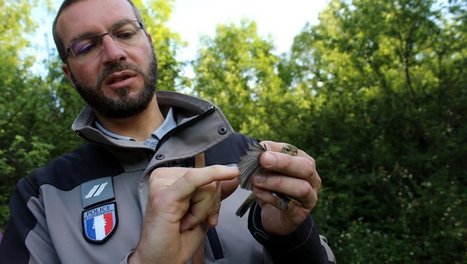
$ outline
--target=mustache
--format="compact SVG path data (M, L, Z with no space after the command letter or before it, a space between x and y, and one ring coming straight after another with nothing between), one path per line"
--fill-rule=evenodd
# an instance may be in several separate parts
M97 87L101 87L104 81L107 77L113 73L125 70L129 70L133 71L142 76L144 76L144 72L137 66L131 63L125 62L118 62L120 63L115 63L107 65L98 75L97 78Z

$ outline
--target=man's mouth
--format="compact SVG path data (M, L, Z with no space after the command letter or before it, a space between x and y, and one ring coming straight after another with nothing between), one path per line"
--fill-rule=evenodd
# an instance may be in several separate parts
M126 70L125 70L123 71L116 72L111 74L106 77L104 83L105 85L120 86L119 84L127 83L125 81L138 75L132 71Z

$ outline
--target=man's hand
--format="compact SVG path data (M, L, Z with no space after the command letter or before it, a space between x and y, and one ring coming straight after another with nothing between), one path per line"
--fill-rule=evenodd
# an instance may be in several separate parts
M266 232L277 235L287 235L294 231L307 217L315 206L318 198L318 192L321 186L321 180L316 169L315 160L303 151L299 150L296 156L289 155L281 152L285 144L269 141L264 141L260 143L268 150L260 156L260 164L263 169L253 176L253 191L259 203L262 207L261 217L263 226ZM277 202L277 197L272 193L280 193L293 198L299 202L301 206L291 204L286 210L280 210L274 206Z
M159 168L153 171L149 179L149 193L146 214L144 218L141 237L137 247L130 259L130 263L185 263L189 261L196 250L202 242L208 227L216 225L220 208L221 192L218 181L231 180L238 176L238 167L217 166L198 168Z

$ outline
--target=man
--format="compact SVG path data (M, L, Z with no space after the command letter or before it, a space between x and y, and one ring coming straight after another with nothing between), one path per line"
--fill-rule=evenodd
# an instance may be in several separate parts
M0 263L31 263L196 263L328 263L327 246L320 239L310 213L316 203L321 182L312 158L301 150L296 157L279 152L285 144L268 141L261 143L269 149L259 158L263 171L254 176L254 192L258 202L252 206L247 218L235 217L235 210L249 193L237 187L238 169L235 165L253 140L245 136L234 133L219 109L202 100L170 92L154 92L157 75L157 65L150 36L145 30L139 13L130 0L65 0L54 22L54 37L63 65L63 72L88 104L79 115L73 125L73 129L89 142L84 146L51 162L20 181L10 201L11 217L0 247ZM282 211L273 206L277 199L274 192L291 196L300 203Z

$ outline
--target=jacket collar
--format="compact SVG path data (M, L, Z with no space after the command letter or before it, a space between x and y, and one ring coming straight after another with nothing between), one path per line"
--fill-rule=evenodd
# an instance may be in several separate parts
M173 108L175 112L175 116L177 124L182 125L189 123L193 120L208 114L213 111L219 112L226 126L230 130L232 130L227 121L219 109L209 102L198 98L170 91L157 91L156 96L159 107L164 116L165 116L169 109ZM107 136L97 129L96 129L94 125L96 118L92 108L87 104L82 110L72 125L72 129L79 135L91 142L98 143L106 145L130 148L149 148L140 142L129 142L116 140Z

